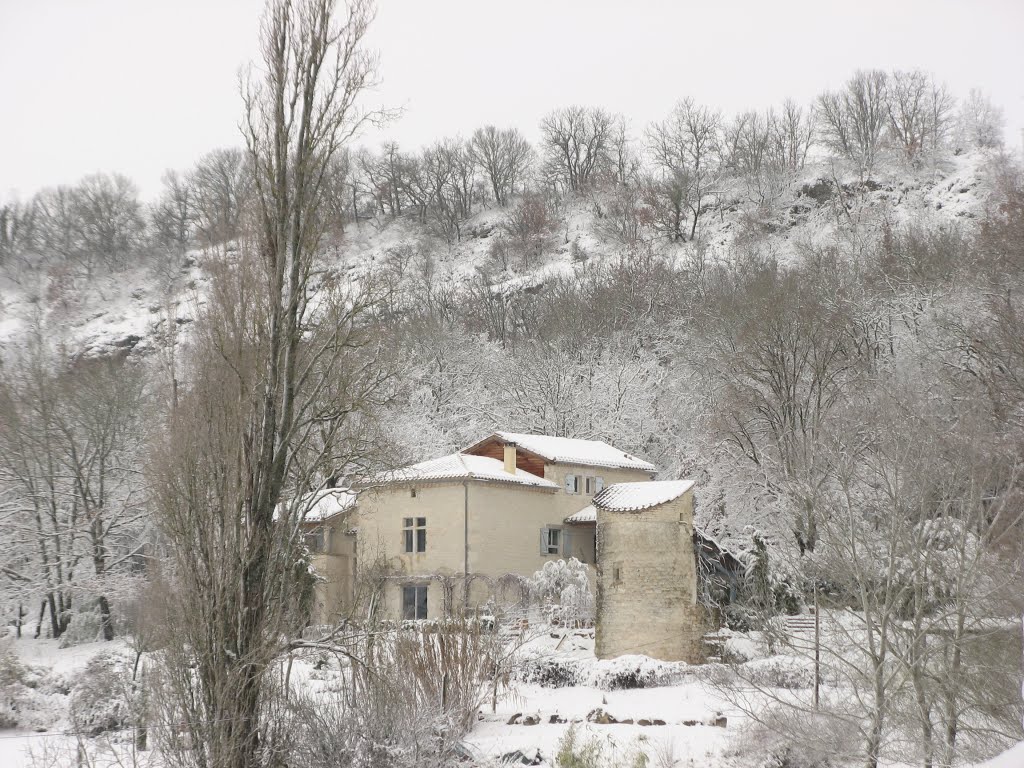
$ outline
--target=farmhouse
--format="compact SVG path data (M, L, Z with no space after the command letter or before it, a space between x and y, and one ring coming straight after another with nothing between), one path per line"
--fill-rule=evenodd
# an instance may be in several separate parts
M647 461L599 441L502 432L496 432L461 451L389 472L366 484L357 495L348 490L328 489L319 497L306 517L315 570L322 580L317 591L317 620L332 623L347 613L368 584L378 583L375 609L385 618L413 620L438 618L474 608L492 599L501 600L550 560L574 557L590 567L597 592L597 653L605 658L635 652L668 659L696 659L705 616L698 602L698 560L710 543L693 530L693 483L687 480L654 481L655 467Z

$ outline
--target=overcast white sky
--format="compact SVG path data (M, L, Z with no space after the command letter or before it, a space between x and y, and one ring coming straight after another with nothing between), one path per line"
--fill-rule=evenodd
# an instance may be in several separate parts
M386 132L410 148L487 123L518 126L533 139L540 116L554 107L576 103L602 106L626 114L637 134L648 121L662 117L677 99L686 95L729 112L776 103L788 96L807 103L821 90L838 85L858 67L921 68L933 72L959 94L980 86L1007 112L1007 139L1019 147L1024 113L1024 0L546 0L381 0L370 40L381 56L383 84L371 97L374 103L406 107L406 114ZM239 143L238 68L253 58L263 0L0 0L0 198L30 194L42 186L73 182L91 171L119 171L136 179L146 197L156 194L165 167L188 168L205 150Z

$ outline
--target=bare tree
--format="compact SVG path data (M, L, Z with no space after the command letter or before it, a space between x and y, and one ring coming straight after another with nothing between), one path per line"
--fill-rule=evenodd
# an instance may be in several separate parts
M33 199L33 205L38 212L39 242L40 249L48 256L71 262L77 253L78 241L73 191L71 187L61 186L42 190Z
M625 117L616 114L611 134L611 153L612 177L615 183L622 185L635 185L641 168L641 160L638 154Z
M720 173L721 119L719 113L697 104L690 98L678 102L666 120L651 125L647 131L647 146L655 164L666 178L674 178L677 184L684 184L686 193L683 198L692 218L689 238L694 238L708 198L712 194Z
M327 223L326 234L336 241L344 234L345 223L349 218L355 222L359 214L355 202L357 192L352 175L353 171L351 151L346 147L331 160L324 184L325 190L324 201Z
M118 174L109 175L97 174L84 178L75 189L73 198L80 244L80 259L90 273L96 263L102 263L112 269L119 270L128 266L130 259L140 251L144 230L144 221L136 187L129 179Z
M241 149L216 149L203 156L189 175L189 184L195 212L196 235L202 245L209 248L223 245L238 238L242 231L242 223L246 207L252 195L252 172L248 159Z
M710 413L711 424L752 467L771 494L787 498L792 504L792 531L801 553L814 551L818 539L817 500L830 478L829 464L821 451L821 436L857 362L849 347L847 308L831 299L836 277L819 272L812 275L792 271L780 273L768 265L741 277L737 286L728 276L716 287L717 298L707 312L705 369L715 383L708 390L716 392Z
M10 541L24 543L21 553L31 553L21 566L7 566L7 576L17 582L23 595L43 599L43 610L49 614L51 636L59 637L70 626L75 593L95 596L104 640L114 638L111 602L122 596L131 561L141 544L144 515L138 459L140 441L141 378L138 372L118 361L85 361L70 367L38 338L29 354L19 360L10 360L8 374L0 383L0 484L7 487L13 505L11 514L1 520Z
M519 202L509 210L502 225L505 236L511 244L514 251L521 257L523 269L529 269L537 264L549 242L555 227L555 219L548 200L540 193L534 192L523 195Z
M957 129L959 143L963 146L985 149L999 149L1003 144L1003 133L1005 118L1002 109L994 105L990 99L978 89L971 89L966 99L962 100Z
M670 174L664 173L657 176L645 176L641 181L641 192L643 201L650 213L652 227L659 236L665 237L671 242L681 242L686 240L685 226L690 215L689 198L690 187L688 174L678 171Z
M888 121L887 74L880 70L859 70L840 90L822 94L818 100L818 112L823 140L833 152L855 163L862 178L870 176L880 149Z
M95 174L82 179L77 185L43 189L32 200L37 248L48 256L84 269L87 276L91 276L100 265L112 270L123 270L141 253L144 243L145 223L137 189L129 179L117 174Z
M722 161L734 173L753 175L761 171L767 161L770 136L769 115L753 111L747 111L737 115L732 121L725 125L722 134Z
M60 637L71 622L74 577L83 553L74 545L80 524L78 506L62 481L60 449L53 437L55 430L53 424L58 404L50 362L42 352L42 345L37 343L18 369L8 367L0 394L0 475L12 499L6 524L6 538L23 544L23 552L32 552L29 558L17 557L24 569L8 562L4 570L6 576L25 588L24 598L41 599L36 635L41 634L44 615L48 614L51 637Z
M779 113L770 115L770 134L769 153L776 166L792 171L803 168L809 151L814 142L816 114L813 107L805 109L788 98L783 104Z
M954 100L945 88L928 75L920 70L908 71L895 71L889 77L887 89L887 106L889 122L889 134L894 144L902 150L906 159L913 161L926 152L933 152L939 148L947 132L954 104Z
M372 198L375 211L380 214L394 217L402 215L404 207L414 205L414 199L410 191L414 183L417 171L415 159L402 152L396 142L388 142L383 145L379 156L363 149L358 156L358 164L363 180L363 184Z
M244 241L239 259L216 262L207 309L198 321L190 387L181 396L150 464L156 505L175 562L177 634L164 672L178 717L184 718L193 740L191 751L166 745L173 763L241 768L264 764L268 668L302 625L312 586L301 553L303 508L330 477L358 472L373 443L373 408L382 395L384 350L373 343L367 297L326 278L312 283L325 227L324 184L332 159L360 126L373 117L359 108L357 98L373 80L377 62L362 45L374 11L369 1L353 0L340 24L334 20L332 0L271 0L264 15L260 41L261 65L244 85L247 162L253 177L254 235Z
M19 257L23 258L36 251L39 244L39 214L35 202L23 203L15 201L0 206L0 268Z
M80 507L87 557L92 562L94 579L88 590L96 596L104 640L113 640L114 634L110 597L112 576L141 550L141 522L145 519L140 468L137 464L143 435L141 422L142 382L140 372L119 361L85 361L62 377L58 396L63 406L62 413L54 425L63 450L63 460L74 497Z
M487 178L495 201L501 207L508 205L509 199L523 184L533 160L534 151L528 142L516 128L499 129L491 124L475 130L469 142L469 150L473 160Z
M435 224L447 242L451 244L461 240L461 224L472 212L475 164L467 145L459 139L449 139L437 143L424 150L415 179L419 198L424 204L424 211Z
M194 189L188 180L175 171L169 169L162 178L163 189L158 200L151 210L150 215L157 243L180 260L193 241L195 220L197 215L194 197Z
M540 125L545 158L550 172L568 191L577 192L586 188L596 180L598 175L609 167L616 118L604 109L573 106L553 111L544 117Z

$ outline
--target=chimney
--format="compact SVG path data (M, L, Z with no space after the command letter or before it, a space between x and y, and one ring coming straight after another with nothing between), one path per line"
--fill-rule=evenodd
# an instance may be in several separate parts
M516 444L511 442L504 444L504 469L506 472L514 475L516 473L517 457Z

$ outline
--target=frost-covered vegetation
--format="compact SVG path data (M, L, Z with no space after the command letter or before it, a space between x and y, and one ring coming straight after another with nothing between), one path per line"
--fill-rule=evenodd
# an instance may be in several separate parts
M545 116L535 146L517 128L486 126L419 148L354 146L350 138L371 115L354 106L375 68L361 47L372 9L354 0L336 38L326 34L329 3L299 2L297 26L275 1L265 25L290 42L285 56L266 40L263 67L246 88L246 148L212 151L187 172L169 172L160 199L144 205L128 178L100 174L0 209L0 591L15 644L111 642L69 676L4 650L0 657L0 727L73 732L75 741L116 734L118 760L148 740L165 765L447 765L511 754L561 765L674 765L688 734L701 733L685 759L741 766L953 765L991 755L1020 737L1021 472L1024 449L1024 172L1002 148L999 111L977 92L957 97L927 73L862 71L814 102L728 116L681 96L663 120L641 127L599 108L570 106ZM376 620L385 570L364 562L349 620L336 627L307 627L312 575L301 529L309 490L462 448L497 428L606 441L657 463L664 476L697 479L696 524L744 563L739 589L705 589L706 604L727 626L700 670L633 656L602 663L592 657L593 599L584 567L557 561L484 613L400 628ZM819 603L820 642L786 618ZM639 737L663 719L676 730L660 747ZM594 730L614 726L627 738L606 751ZM270 105L290 104L290 122Z

